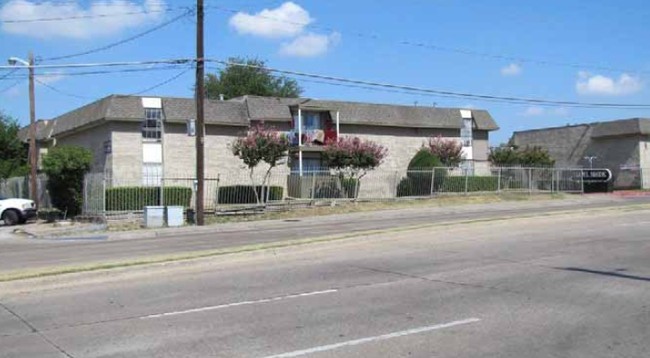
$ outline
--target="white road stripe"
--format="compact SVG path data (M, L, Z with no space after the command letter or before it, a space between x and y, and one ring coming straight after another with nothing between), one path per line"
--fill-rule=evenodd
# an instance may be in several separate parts
M248 305L272 302L277 301L296 298L318 295L338 292L338 289L327 289L329 290L316 291L269 298L257 300L245 301L198 308L164 313L148 315L146 316L140 317L140 319L148 319L165 317L193 313L227 308Z
M411 329L377 336L364 338L322 346L275 355L264 357L265 358L283 358L294 357L326 351L337 349L342 347L353 346L371 342L390 339L409 335L438 330L455 326L478 322L481 320L478 318L470 318L468 319L460 320L447 323Z

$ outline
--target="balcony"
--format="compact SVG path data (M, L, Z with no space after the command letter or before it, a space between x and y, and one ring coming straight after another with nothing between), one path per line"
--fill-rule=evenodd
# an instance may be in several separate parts
M321 147L331 141L337 141L337 135L336 130L331 129L317 130L305 130L301 132L302 139L300 142L298 136L298 131L295 129L285 133L289 139L291 147L298 147L301 143L303 148L306 147Z

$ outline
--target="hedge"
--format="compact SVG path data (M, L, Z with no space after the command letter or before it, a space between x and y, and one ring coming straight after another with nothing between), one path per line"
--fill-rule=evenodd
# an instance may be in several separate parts
M428 171L420 170L416 170L408 171L406 177L402 178L397 188L397 197L414 196L427 196L431 195L432 187L432 178L433 180L433 192L440 191L447 175L447 169L443 168L438 169L429 169Z
M467 178L467 192L474 192L489 191L493 192L498 190L498 177L486 176L471 176L467 177L463 176L450 176L445 179L441 189L442 192L465 192L466 188L466 180Z
M160 187L122 187L110 188L106 190L106 211L142 210L146 206L154 206L161 205L160 198ZM182 206L186 208L190 206L192 195L192 189L187 187L163 187L164 206Z
M252 185L234 185L232 186L227 186L219 187L218 192L218 204L249 204L256 203L256 199L255 192ZM266 186L269 191L268 196L269 200L281 200L283 197L283 188L279 186ZM266 201L266 195L262 195L262 186L254 186L260 198L261 203Z

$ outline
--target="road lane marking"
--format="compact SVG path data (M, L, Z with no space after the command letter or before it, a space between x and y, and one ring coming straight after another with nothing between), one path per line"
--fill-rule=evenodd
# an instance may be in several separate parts
M376 336L363 338L355 340L348 341L301 350L263 357L266 358L285 358L294 357L321 352L328 351L344 347L353 346L378 341L426 332L448 328L456 326L479 322L480 318L471 318L467 319L429 326L422 327Z
M149 319L173 316L178 315L201 312L228 308L240 306L272 302L284 300L319 295L338 292L338 289L329 289L327 290L317 291L281 296L257 300L243 301L232 303L204 307L178 311L155 314L139 317L141 319Z

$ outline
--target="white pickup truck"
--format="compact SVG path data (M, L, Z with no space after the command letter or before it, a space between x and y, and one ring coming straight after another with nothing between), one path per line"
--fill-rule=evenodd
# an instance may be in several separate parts
M5 225L10 226L20 223L24 223L29 219L36 217L37 212L33 201L28 199L10 198L0 197L0 219L3 219Z

